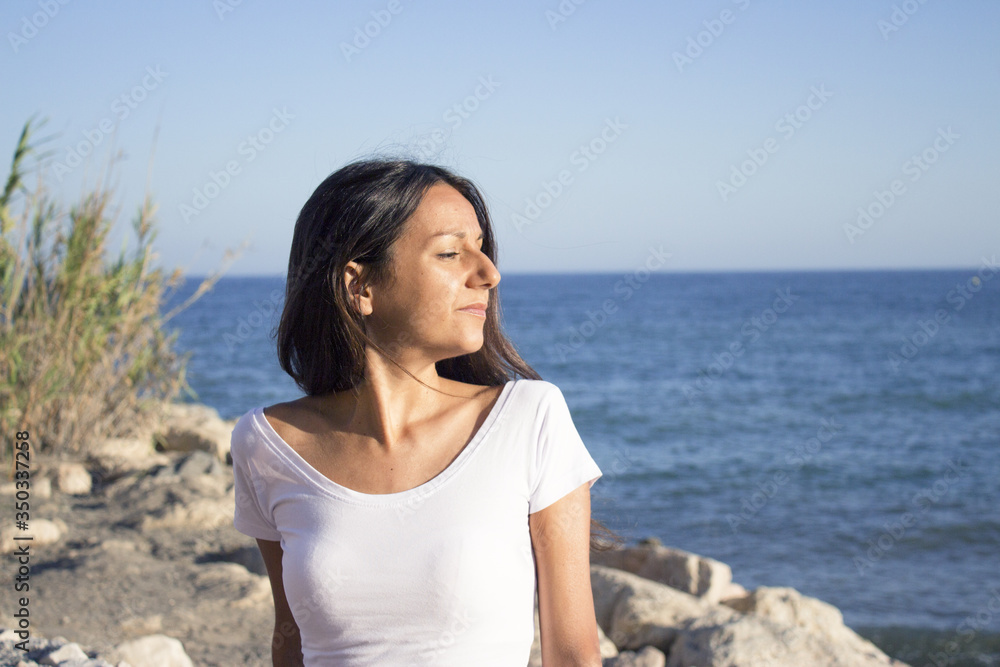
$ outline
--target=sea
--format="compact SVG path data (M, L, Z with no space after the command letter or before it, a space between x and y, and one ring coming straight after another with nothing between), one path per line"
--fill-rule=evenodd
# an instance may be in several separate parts
M840 608L847 625L894 657L914 665L1000 666L1000 265L985 255L980 264L963 270L931 270L698 273L504 274L498 288L504 331L530 366L562 390L584 443L604 473L592 490L592 515L631 543L647 538L729 564L734 581L746 587L787 586ZM206 403L230 420L257 406L293 399L303 394L277 364L274 337L283 298L283 276L223 277L211 290L166 324L179 331L178 348L187 353L188 400ZM192 293L201 278L189 277L164 306L164 313Z

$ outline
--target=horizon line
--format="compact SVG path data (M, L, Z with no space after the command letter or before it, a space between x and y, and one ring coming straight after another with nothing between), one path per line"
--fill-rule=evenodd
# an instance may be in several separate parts
M753 274L812 273L892 273L915 272L951 272L974 271L982 267L982 263L975 266L938 267L858 267L836 268L790 268L768 269L751 268L733 269L719 269L647 270L648 274L679 275L708 275ZM644 266L630 270L572 271L510 271L501 273L502 276L578 276L619 275L638 272ZM220 277L243 278L266 278L285 279L286 273L226 273ZM183 274L183 277L191 277L206 278L213 274L193 274Z

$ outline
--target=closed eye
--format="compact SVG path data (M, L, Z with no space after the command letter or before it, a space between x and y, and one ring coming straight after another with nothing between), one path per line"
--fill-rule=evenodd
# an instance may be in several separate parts
M454 252L447 252L449 253L444 253L437 255L440 257L450 257L458 255L460 253Z

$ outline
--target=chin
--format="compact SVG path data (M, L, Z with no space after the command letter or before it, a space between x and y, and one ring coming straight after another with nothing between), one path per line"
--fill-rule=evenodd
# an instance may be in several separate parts
M484 346L484 336L480 335L475 338L470 340L466 340L465 344L461 345L464 351L456 356L478 352Z

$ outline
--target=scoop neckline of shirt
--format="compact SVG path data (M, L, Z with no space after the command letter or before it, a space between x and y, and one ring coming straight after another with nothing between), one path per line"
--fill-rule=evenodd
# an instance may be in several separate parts
M363 493L338 484L317 470L287 443L274 429L266 419L263 413L264 406L259 406L252 411L255 422L265 436L265 441L271 444L273 449L291 466L322 491L343 500L365 505L390 505L411 500L414 496L430 494L452 477L460 470L492 429L507 403L513 388L519 380L507 381L483 423L452 463L434 477L420 485L403 491L385 494L373 494Z

